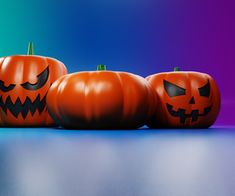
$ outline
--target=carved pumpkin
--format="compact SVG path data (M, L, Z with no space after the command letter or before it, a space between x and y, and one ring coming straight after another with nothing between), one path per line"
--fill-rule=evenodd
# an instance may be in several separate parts
M158 110L153 117L149 123L149 126L153 128L158 127L171 127L194 128L205 128L211 126L215 121L219 112L220 108L220 95L218 87L215 82L213 78L207 74L203 73L195 72L186 72L180 71L176 68L174 72L168 72L156 74L150 76L146 78L154 89L157 94L159 98L160 105Z
M48 109L51 115L56 122L66 128L87 129L134 129L143 126L148 118L154 113L156 100L153 90L144 78L130 73L122 72L105 71L105 65L98 65L98 71L86 72L80 72L67 75L60 77L51 87L48 92L47 101Z
M52 120L47 111L46 104L46 98L47 92L52 83L59 77L67 73L66 68L63 63L55 59L47 57L37 56L33 55L33 44L29 43L28 55L21 55L11 56L0 58L0 126L49 126L54 124L53 120Z

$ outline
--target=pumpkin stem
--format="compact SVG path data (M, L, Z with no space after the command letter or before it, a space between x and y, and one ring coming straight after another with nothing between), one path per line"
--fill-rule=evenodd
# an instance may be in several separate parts
M106 65L101 64L97 66L97 70L99 71L103 71L106 70Z
M26 54L30 55L34 55L34 51L33 42L30 41L28 45L28 53Z
M174 67L174 71L180 71L180 68L178 67Z

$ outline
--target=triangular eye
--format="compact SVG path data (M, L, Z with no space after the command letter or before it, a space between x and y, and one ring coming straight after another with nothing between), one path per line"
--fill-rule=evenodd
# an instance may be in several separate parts
M165 90L170 97L178 96L183 95L185 95L186 90L185 89L178 86L165 80L163 81Z
M200 94L200 96L209 97L210 95L210 86L209 79L207 83L207 84L202 87L198 89Z

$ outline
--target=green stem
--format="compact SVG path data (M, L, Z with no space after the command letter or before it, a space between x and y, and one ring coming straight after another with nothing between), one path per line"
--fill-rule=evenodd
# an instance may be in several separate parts
M180 71L180 68L178 67L174 67L174 71Z
M29 42L28 47L28 53L26 54L30 55L34 55L34 51L33 42Z
M106 70L106 65L101 64L97 66L97 70L99 71L103 71Z

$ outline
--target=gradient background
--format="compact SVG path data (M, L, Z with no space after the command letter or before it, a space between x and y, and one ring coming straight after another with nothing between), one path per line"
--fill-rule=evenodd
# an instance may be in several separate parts
M60 0L21 1L0 0L0 56L27 53L27 43L32 40L35 44L35 54L54 57L64 62L70 72L85 70L95 70L97 65L104 62L110 70L124 70L144 76L163 71L170 71L175 66L180 66L182 70L194 70L208 73L215 78L221 90L222 98L222 106L220 115L215 126L208 131L202 130L160 130L142 129L134 131L79 131L43 128L0 128L0 195L25 196L39 195L46 196L74 195L91 196L108 196L112 195L131 196L163 196L168 195L181 196L185 195L190 196L229 196L235 194L235 114L235 77L234 73L235 57L235 0L83 0L71 1Z
M32 40L35 44L35 50L38 55L44 55L54 57L64 62L70 72L96 69L96 65L102 63L106 64L110 70L124 70L144 76L162 71L170 71L175 66L180 66L182 70L194 70L208 73L214 77L220 87L222 96L222 104L221 113L215 125L235 125L234 113L235 109L235 91L234 87L235 81L234 71L235 57L235 2L231 0L135 0L83 0L75 1L54 0L28 1L24 0L11 2L7 0L1 0L0 7L0 56L26 53L28 41Z

